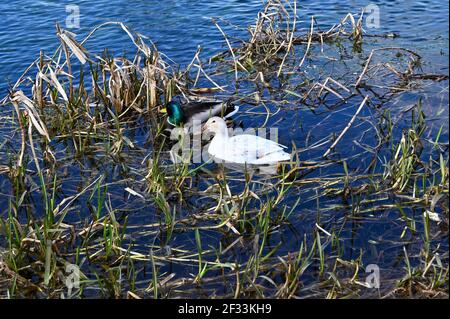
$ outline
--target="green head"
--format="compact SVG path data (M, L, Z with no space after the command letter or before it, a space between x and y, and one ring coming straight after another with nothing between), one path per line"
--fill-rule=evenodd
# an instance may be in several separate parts
M177 126L181 124L185 121L184 115L181 107L177 102L171 101L170 101L166 107L168 116L171 123Z

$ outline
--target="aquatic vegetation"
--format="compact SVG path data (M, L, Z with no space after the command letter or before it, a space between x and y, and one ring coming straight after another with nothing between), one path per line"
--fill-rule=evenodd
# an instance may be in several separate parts
M313 17L306 33L299 29L297 2L267 1L245 39L228 37L217 19L213 21L224 37L224 51L206 60L200 58L200 50L185 68L174 65L156 46L121 23L102 23L80 42L71 33L56 26L60 47L52 54L42 52L12 87L2 102L0 153L0 294L4 297L72 298L95 297L132 298L193 298L197 297L264 298L448 297L448 195L449 184L448 127L427 117L425 85L448 88L448 77L421 69L423 58L409 48L371 46L372 39L386 39L386 35L367 36L362 27L362 15L347 14L335 27L323 32ZM174 142L167 133L167 115L162 111L176 95L190 102L213 97L238 103L241 108L234 120L235 127L278 128L279 141L289 146L291 161L270 174L247 167L239 171L211 163L172 162L170 151ZM95 35L112 26L122 29L133 45L134 54L117 57L112 51L88 52L86 43L95 43ZM366 279L373 265L378 267L382 278L379 289ZM399 100L406 93L411 93L416 101L412 105ZM68 285L67 278L78 283Z

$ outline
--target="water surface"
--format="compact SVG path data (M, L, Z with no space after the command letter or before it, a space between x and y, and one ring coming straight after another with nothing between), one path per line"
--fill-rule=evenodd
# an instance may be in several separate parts
M223 37L211 20L215 18L231 38L248 37L246 27L254 23L257 12L261 9L261 1L178 0L160 1L80 1L76 3L80 9L80 29L71 29L81 40L94 26L107 21L120 21L152 40L173 65L188 65L198 47L202 48L201 57L205 59L227 49ZM296 208L289 219L290 225L281 227L269 237L268 248L282 244L276 254L284 255L298 250L300 242L316 228L318 212L326 210L319 223L330 232L338 231L342 242L343 257L349 260L359 258L361 251L365 252L363 259L365 264L375 263L380 265L386 278L398 278L404 267L399 261L403 256L402 245L410 243L408 250L417 257L421 247L421 241L414 236L398 240L405 226L402 220L402 212L395 209L383 209L372 212L369 204L363 217L346 222L353 209L352 203L337 196L321 201L314 197L315 189L306 189L299 186L289 192L282 204ZM368 4L378 4L380 11L380 28L367 30L371 34L396 33L396 38L367 38L362 53L349 51L346 61L325 62L314 67L306 62L304 71L310 74L326 74L334 70L341 70L343 74L355 72L356 66L360 67L372 48L383 47L406 47L415 51L423 57L423 73L448 74L449 39L448 34L448 2L435 0L423 1L299 1L300 30L308 30L311 16L316 18L323 29L330 27L349 13L358 13ZM11 1L0 3L0 9L3 26L0 30L0 93L5 95L9 86L38 55L41 50L51 53L58 45L55 33L55 24L60 23L64 28L67 15L65 1ZM113 183L109 189L114 196L110 199L112 207L123 215L129 214L130 235L126 243L135 243L134 250L146 254L154 242L161 243L164 239L140 227L159 222L154 203L143 202L123 191L125 186L135 187L136 177L109 158L104 161L87 160L81 163L73 158L59 168L65 174L62 188L66 197L75 194L86 185L85 179L95 172L103 172L106 176L105 181ZM362 101L356 99L331 112L322 104L313 112L301 106L283 108L266 123L268 127L275 126L279 128L279 142L290 146L294 143L301 150L300 155L306 161L320 158L329 145L313 148L309 147L344 128L354 113L356 105ZM428 121L428 138L432 140L443 126L441 141L448 144L448 81L429 83L409 92L399 94L382 107L390 110L394 119L400 121L395 133L397 142L403 129L411 125L410 115L403 117L402 110L422 98L424 111ZM363 153L364 145L375 146L376 141L368 121L358 121L339 145L339 158L347 158L348 169L354 176L365 173L372 160L370 154ZM94 52L107 47L117 54L133 54L135 49L121 29L108 26L108 32L99 32L86 47ZM215 204L213 199L193 194L192 198L187 198L181 213L183 217L188 217ZM208 247L228 246L237 238L214 230L202 231L202 237ZM251 253L252 239L243 239L243 244L230 251L223 259L230 262L244 262ZM192 230L174 234L170 245L175 248L197 250ZM243 112L234 119L245 127L257 127L265 121L265 113L258 115ZM11 186L5 177L0 176L0 215L6 214ZM310 178L345 174L343 165L336 165L304 176ZM164 265L163 270L180 276L189 276L195 269L175 263ZM90 211L84 206L84 198L80 200L80 210L68 215L66 221L74 223L89 218ZM130 134L143 148L149 136L145 127L139 127ZM225 283L223 288L217 284L204 291L190 292L188 296L207 296L212 291L219 296L222 290L229 292ZM7 164L9 158L1 143L2 139L12 133L3 128L0 132L0 164ZM129 152L128 156L133 167L138 170L146 154ZM402 199L374 196L369 198L388 205L400 203ZM414 208L405 212L420 225L422 210ZM442 235L432 244L448 251L448 237ZM208 185L201 177L192 186L193 191L206 189ZM360 116L370 119L378 115L376 109L364 109ZM317 279L315 271L309 271L303 279L306 285ZM68 146L62 143L57 149L61 157ZM242 173L230 171L230 176L242 180ZM40 208L40 195L35 195L33 205ZM233 192L238 193L243 183L235 182ZM128 184L113 185L119 180L129 179ZM220 80L226 85L233 78L228 76ZM280 100L293 98L279 93ZM389 153L387 149L380 153L380 158ZM271 111L276 111L276 105L268 105ZM138 275L148 281L147 273ZM299 196L303 201L294 206ZM317 49L313 52L319 56L321 52ZM371 133L361 135L366 130Z

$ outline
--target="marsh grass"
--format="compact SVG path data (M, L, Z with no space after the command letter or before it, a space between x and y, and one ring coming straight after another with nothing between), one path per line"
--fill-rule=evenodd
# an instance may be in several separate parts
M57 26L60 47L51 56L42 52L12 87L4 100L5 142L0 141L1 210L0 215L0 286L5 297L73 298L92 297L134 298L207 297L259 298L436 297L448 296L448 156L447 127L442 126L431 138L422 99L399 112L388 107L401 92L411 91L425 81L447 81L445 75L416 73L422 57L409 49L389 47L373 50L349 72L321 73L304 72L329 54L343 55L343 46L361 55L366 37L362 24L363 16L349 14L331 29L322 32L315 18L311 19L307 33L300 33L297 2L268 1L249 30L248 38L237 41L228 36L217 19L213 21L223 36L226 50L206 61L200 59L200 49L185 70L172 65L156 47L121 23L106 23L96 27L83 41L77 41L75 35ZM200 165L171 163L168 151L172 144L165 131L165 117L160 111L173 96L197 100L214 93L245 105L244 115L263 117L262 126L280 124L279 113L286 112L324 116L309 128L301 147L292 142L292 162L281 165L275 175L265 176L249 168L237 172L207 163ZM86 43L108 27L120 27L134 45L135 53L131 58L116 57L108 49L99 54L87 52ZM381 289L370 289L365 281L365 269L370 261L380 261L380 266L390 269ZM348 120L319 140L314 140L315 132L330 118L348 110ZM66 281L68 263L80 267L80 286L67 296ZM376 237L361 236L360 231L369 232L381 221L394 228ZM345 152L350 144L357 145L359 152ZM410 114L411 120L399 125L405 114ZM365 244L352 246L356 236ZM370 133L375 144L364 144ZM233 80L233 86L222 85ZM383 250L394 251L385 256Z

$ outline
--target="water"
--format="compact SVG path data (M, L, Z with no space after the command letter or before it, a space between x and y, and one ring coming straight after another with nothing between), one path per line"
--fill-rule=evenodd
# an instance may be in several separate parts
M77 1L80 11L80 28L71 29L81 40L94 26L107 21L121 21L136 31L150 38L173 64L187 65L198 48L202 47L201 57L206 58L227 48L220 32L211 21L215 16L228 36L247 38L246 26L254 23L257 12L261 9L261 1L185 1L101 1ZM351 73L372 48L391 46L413 49L423 57L423 73L448 74L449 37L448 32L448 3L436 0L424 1L330 1L299 1L300 28L307 31L311 15L315 17L323 29L336 23L348 13L359 13L367 4L378 4L380 11L380 27L368 31L373 34L395 33L400 36L393 39L369 38L364 46L364 54L349 52L345 67L341 61L332 64L325 60L315 69L305 63L305 70L309 75L327 73L331 68ZM290 225L281 227L268 238L269 249L283 243L276 254L282 255L298 250L300 242L315 229L319 209L330 210L337 203L341 204L337 210L323 214L320 225L329 231L337 231L345 225L339 233L342 242L343 256L346 260L357 259L362 248L365 252L364 264L376 263L381 266L387 279L398 278L403 266L396 261L403 256L402 243L399 238L404 226L400 212L394 209L384 209L347 222L348 213L353 207L348 201L337 196L317 201L312 190L299 187L290 192L283 204L293 207L298 197L304 198L289 219ZM0 29L0 96L4 97L10 84L15 82L22 72L38 55L40 50L51 53L58 45L55 35L55 22L65 26L67 16L66 7L71 2L57 1L13 1L0 3L0 12L4 27ZM111 206L122 214L118 219L122 222L125 215L129 215L130 232L137 241L134 251L147 254L156 237L140 227L158 222L156 205L145 203L123 191L124 186L135 188L133 173L111 163L111 158L104 161L87 161L80 163L75 159L62 164L60 171L64 172L62 188L67 196L78 193L87 183L83 180L92 174L85 166L93 167L96 172L106 172L106 182L128 179L126 183L109 186ZM307 108L285 107L268 120L267 127L279 126L279 142L290 146L293 141L302 151L300 155L302 160L318 159L330 144L315 148L308 148L336 132L341 132L354 113L355 105L361 100L355 100L349 105L345 105L332 112L322 105L313 113ZM387 103L393 117L401 121L394 134L399 138L402 129L411 125L410 116L400 117L403 107L416 103L420 96L423 100L423 108L428 120L429 139L433 139L442 125L443 129L441 140L448 143L448 81L438 84L432 83L413 91L398 95ZM364 172L372 160L370 154L354 156L362 151L364 145L375 146L376 141L372 133L361 136L361 132L371 128L371 123L362 121L355 124L339 145L339 157L345 158L350 172L356 175ZM89 50L109 48L118 54L131 54L135 49L119 27L108 27L108 32L99 32L87 46ZM189 218L194 214L217 204L215 200L195 194L195 190L205 190L209 184L200 173L200 179L193 184L192 198L187 198L181 216ZM214 230L203 230L201 234L206 247L230 246L237 239L232 235ZM244 262L252 253L253 239L243 238L239 245L228 252L222 261ZM175 233L171 241L172 248L196 250L193 231ZM264 108L256 108L260 115L239 115L234 119L245 127L256 127L265 121ZM195 267L175 263L164 266L161 270L177 274L177 278L196 272ZM305 174L305 179L344 173L344 167L340 164ZM9 183L0 174L0 214L4 215L8 203L6 194L10 194ZM85 207L79 212L68 214L65 222L75 223L86 219L90 212ZM142 127L131 133L135 140L144 147L149 131ZM218 295L221 287L217 282L188 296L201 296L213 289ZM145 154L130 152L132 166L137 170ZM415 208L407 211L408 216L421 223L421 210ZM417 255L420 245L419 239L411 237L410 253ZM402 199L382 198L368 197L387 204L401 203ZM316 281L315 271L305 273L304 284ZM445 235L436 239L435 245L440 243L443 250L449 250ZM369 119L377 111L365 108L361 114ZM0 146L0 165L7 163L7 157ZM232 193L239 193L242 183L234 183ZM41 208L40 195L36 195L34 205ZM3 137L10 134L5 130L0 130L0 145ZM66 144L57 148L63 156ZM279 99L293 99L284 93ZM275 113L276 105L268 105L269 109ZM242 174L234 172L230 176L240 178ZM382 150L378 157L388 154L388 150ZM243 27L235 28L223 21ZM157 237L156 243L162 242L164 238ZM148 274L138 276L148 280ZM356 138L359 144L352 143Z

